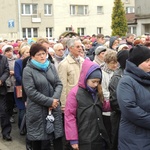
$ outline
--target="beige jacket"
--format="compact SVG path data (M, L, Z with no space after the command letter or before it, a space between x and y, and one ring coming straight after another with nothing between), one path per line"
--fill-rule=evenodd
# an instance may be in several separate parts
M66 99L67 96L72 87L73 87L77 84L79 77L83 61L84 61L84 59L80 57L80 64L78 64L69 54L65 59L60 62L58 66L58 74L60 78L61 82L62 80L63 87L61 97L60 99L61 103L61 107L65 107Z

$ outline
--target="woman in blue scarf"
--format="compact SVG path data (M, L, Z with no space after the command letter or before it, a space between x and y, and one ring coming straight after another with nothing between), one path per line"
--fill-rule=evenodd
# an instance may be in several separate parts
M32 142L32 146L33 150L41 150L42 142L46 140L52 140L59 141L61 140L57 140L63 137L63 128L61 114L60 104L59 100L61 93L62 89L62 85L61 81L60 81L56 70L53 64L51 64L49 60L47 58L47 49L40 44L36 43L31 46L30 50L30 54L31 58L28 62L27 65L23 71L23 86L25 91L27 95L26 121L27 129L27 138ZM46 118L49 113L50 110L53 115L55 120L54 121L54 132L50 133L46 133ZM59 150L63 149L62 148L62 144L61 143L57 144ZM54 141L54 148L56 143ZM47 150L51 149L47 148Z

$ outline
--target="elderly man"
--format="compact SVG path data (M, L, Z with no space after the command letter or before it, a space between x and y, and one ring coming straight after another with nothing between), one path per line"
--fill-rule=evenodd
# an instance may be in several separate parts
M58 70L58 65L64 58L64 48L62 44L60 43L56 43L53 48L54 48L55 53L54 58L53 58L56 69Z
M80 72L82 65L82 64L84 60L81 56L80 58L80 53L82 49L82 44L80 40L81 39L76 38L72 38L67 41L67 46L69 50L69 54L65 57L65 59L60 62L58 66L58 72L61 82L62 80L63 88L60 100L61 102L62 112L63 112L62 116L64 117L64 112L66 100L68 93L71 89L71 88L77 84L79 78ZM64 141L64 149L66 150L71 149L71 148L70 144L66 141Z
M12 139L10 135L11 129L11 124L9 118L10 120L10 118L6 110L7 108L6 103L6 99L7 89L5 81L6 81L6 80L9 76L9 67L8 62L6 57L2 55L0 55L0 120L1 124L2 132L3 139L7 141L11 141Z
M58 66L58 73L61 80L63 84L63 88L61 98L61 106L63 111L64 111L66 100L67 95L71 88L77 84L79 77L82 64L82 63L84 60L84 59L80 57L80 53L82 49L82 44L80 40L81 39L76 38L72 38L68 40L67 45L68 48L70 53L67 56L63 61L62 60Z

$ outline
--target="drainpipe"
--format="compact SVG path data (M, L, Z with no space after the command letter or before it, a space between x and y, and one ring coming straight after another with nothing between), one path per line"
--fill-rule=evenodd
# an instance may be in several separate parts
M19 38L22 39L22 35L21 24L21 14L20 3L21 5L20 0L18 0L18 24L19 34Z

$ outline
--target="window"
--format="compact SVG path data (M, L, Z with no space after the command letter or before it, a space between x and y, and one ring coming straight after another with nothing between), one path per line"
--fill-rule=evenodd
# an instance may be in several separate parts
M50 4L44 4L44 14L47 15L52 15L52 5Z
M97 27L97 34L103 33L102 32L102 27Z
M97 6L97 14L103 14L103 6Z
M78 28L77 30L78 32L79 37L80 36L84 36L85 34L85 28Z
M28 15L37 14L37 4L22 4L22 15Z
M72 31L72 27L66 27L66 31Z
M46 29L46 37L49 37L47 38L52 37L52 29L54 28L48 27Z
M128 27L128 33L135 34L136 34L136 26L132 26Z
M135 11L134 7L126 7L126 13L134 13Z
M23 38L31 38L38 37L38 29L36 28L23 28L22 30L23 34Z
M88 15L88 6L86 5L70 5L70 14L73 15Z

